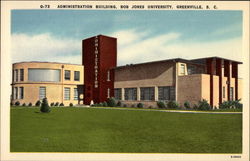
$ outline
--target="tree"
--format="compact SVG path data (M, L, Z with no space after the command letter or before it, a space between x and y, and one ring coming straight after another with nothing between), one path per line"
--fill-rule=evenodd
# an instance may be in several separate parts
M40 110L41 112L45 113L49 113L50 112L50 108L48 104L47 98L43 98L42 103Z

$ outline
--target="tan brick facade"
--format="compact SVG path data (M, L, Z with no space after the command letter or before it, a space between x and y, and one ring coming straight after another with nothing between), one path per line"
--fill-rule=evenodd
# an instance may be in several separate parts
M17 63L13 64L13 68L12 99L12 103L19 101L21 105L24 103L27 105L30 103L35 104L39 99L39 91L40 87L45 87L46 91L46 95L49 103L56 102L62 103L67 106L71 103L76 104L83 104L83 96L81 86L83 86L83 66L79 65L67 64L56 63L38 62L24 62L22 63ZM28 73L29 69L58 70L60 71L60 81L54 82L50 82L30 81L28 77ZM17 99L14 95L14 89L16 87L20 90L20 87L23 87L23 98L20 99L19 90ZM69 100L64 100L64 88L70 88L70 96ZM70 71L70 80L64 80L65 69ZM79 71L79 81L75 81L74 78L75 71ZM78 89L78 97L81 99L74 99L74 88ZM23 71L23 81L20 80L21 75L20 73L20 69L24 70ZM18 70L18 79L16 82L16 78L14 70Z
M156 106L156 102L158 101L159 93L158 88L164 86L170 86L175 87L175 99L182 107L185 101L191 102L191 105L197 104L201 100L205 99L214 107L219 107L219 75L212 75L213 82L213 86L210 86L211 84L210 74L205 73L209 70L206 64L197 64L192 62L171 60L167 61L152 62L140 64L130 65L119 67L115 69L115 89L120 88L122 92L121 93L122 102L126 102L128 104L136 104L140 102L145 104L148 106ZM233 100L237 99L236 98L236 92L238 93L238 99L242 99L242 80L238 78L238 91L236 91L235 85L235 79L230 73L230 88L232 88L233 94ZM140 97L141 94L140 89L143 87L154 87L154 100L141 100ZM228 100L228 82L228 77L224 77L224 68L222 68L222 102ZM137 88L137 100L126 100L124 96L126 88ZM197 68L197 74L189 73L188 68L190 65ZM211 103L210 101L211 94L210 91L213 91L213 98ZM232 65L230 65L228 72L232 73ZM215 65L215 60L212 64Z

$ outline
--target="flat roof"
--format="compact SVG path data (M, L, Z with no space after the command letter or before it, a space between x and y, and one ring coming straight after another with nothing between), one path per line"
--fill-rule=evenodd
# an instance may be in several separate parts
M44 63L57 64L62 64L69 65L73 65L84 66L80 64L63 63L57 62L53 62L39 61L24 61L22 62L17 62L12 64L14 65L15 64L28 63Z
M98 35L86 38L82 40L82 41L95 38L96 37L105 37L114 39L118 39L114 37L113 37L100 34L98 34Z
M187 60L189 59L176 58L170 59L161 60L157 61L147 62L132 64L133 63L129 64L116 67L112 68L115 69L117 69L127 67L142 65L149 64L158 63L170 61L177 62L189 63L199 65L203 65L202 63L196 62L192 62L195 61L204 60L213 58L217 59L221 59L230 61L235 62L239 64L244 64L241 62L233 60L220 57L215 56L213 57L207 57L203 58L191 59Z
M216 56L212 56L214 57L206 57L202 58L192 59L189 61L193 61L202 60L215 58L213 59L220 59L229 61L234 62L239 64L243 64L243 62L237 61L230 59L220 57Z

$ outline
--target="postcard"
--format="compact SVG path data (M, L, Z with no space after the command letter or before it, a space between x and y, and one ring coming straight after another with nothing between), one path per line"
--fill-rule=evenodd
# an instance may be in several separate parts
M236 160L249 161L249 1L202 1L198 2L190 1L2 1L1 6L1 141L1 160L7 161L14 160L199 160L218 160L223 161Z

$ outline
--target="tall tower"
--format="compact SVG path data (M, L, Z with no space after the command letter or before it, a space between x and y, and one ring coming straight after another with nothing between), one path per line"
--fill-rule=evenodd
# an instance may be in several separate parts
M117 64L117 39L115 38L102 35L97 36L85 39L82 42L82 63L84 67L84 104L90 104L92 99L96 103L104 102L110 97L114 97L114 74L113 69Z

